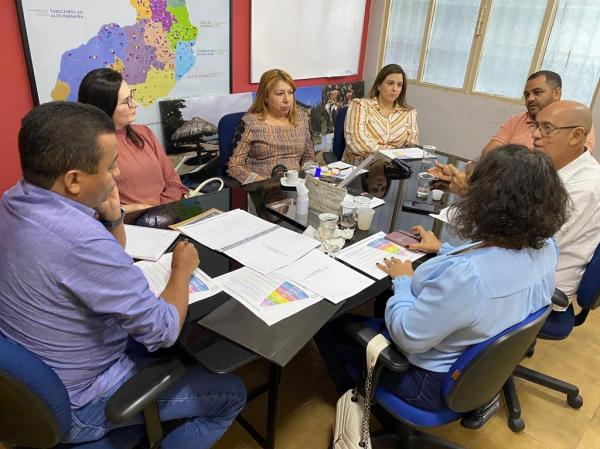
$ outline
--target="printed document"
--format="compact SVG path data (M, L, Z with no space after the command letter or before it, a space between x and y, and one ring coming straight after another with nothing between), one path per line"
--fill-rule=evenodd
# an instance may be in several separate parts
M289 280L274 274L261 274L247 267L243 267L218 277L212 280L221 286L223 290L237 300L269 326L291 316L323 299L323 298Z
M423 159L423 150L419 148L413 147L409 148L385 149L377 150L383 155L390 159L399 158L399 159L412 160Z
M314 249L297 261L278 270L275 274L295 282L324 297L332 303L336 304L358 293L374 283L374 281L330 257L319 250Z
M238 244L243 241L279 226L268 222L245 211L238 209L230 211L202 221L180 227L179 230L184 234L204 245L214 250L222 252L229 246L233 244Z
M177 238L179 236L179 232L172 230L153 228L125 224L126 243L125 252L135 259L157 261L161 256Z
M383 259L393 257L404 261L409 260L411 262L425 255L424 253L412 251L385 239L385 232L379 232L354 244L342 250L338 253L337 258L345 262L367 274L377 279L382 279L386 277L386 273L376 266L377 263L383 263Z
M157 262L142 261L135 264L143 273L148 281L150 290L158 296L163 292L168 282L171 272L172 253L167 253L160 258ZM206 298L212 296L222 290L205 272L198 268L192 274L189 286L189 304Z
M314 239L281 227L276 227L270 232L264 233L255 238L245 241L241 244L237 245L232 245L223 252L229 256L244 265L262 273L269 273L295 261L316 247L320 245L320 242Z

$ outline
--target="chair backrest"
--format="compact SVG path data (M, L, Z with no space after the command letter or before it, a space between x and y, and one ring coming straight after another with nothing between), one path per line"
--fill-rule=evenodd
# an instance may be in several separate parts
M346 144L344 133L344 127L345 119L348 107L343 107L338 111L334 127L334 132L332 148L333 153L335 154L338 160L341 160Z
M238 112L224 115L218 122L219 159L220 176L227 176L226 170L228 161L232 151L232 146L235 134L235 131L245 112Z
M36 448L47 448L55 446L70 429L71 421L71 410L70 401L65 387L53 370L31 352L0 334L0 441L15 445Z
M588 264L580 281L577 292L577 303L584 309L596 309L600 304L600 245L598 245L591 260Z
M498 335L478 344L471 346L461 355L453 365L444 381L443 392L447 404L450 409L462 413L477 409L486 403L498 393L534 341L539 331L551 310L550 305L531 314L524 320L508 328Z

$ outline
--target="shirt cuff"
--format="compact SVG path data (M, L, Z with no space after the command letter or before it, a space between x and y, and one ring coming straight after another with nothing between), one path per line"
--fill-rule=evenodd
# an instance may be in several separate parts
M409 291L411 287L412 277L405 275L394 278L392 281L392 284L394 292L396 292L403 289L409 289Z
M255 182L258 176L258 174L254 172L251 172L244 180L242 184L247 184Z

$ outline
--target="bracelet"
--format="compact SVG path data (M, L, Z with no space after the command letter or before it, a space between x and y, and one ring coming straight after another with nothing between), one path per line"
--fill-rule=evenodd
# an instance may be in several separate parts
M121 207L120 209L121 213L120 217L117 219L113 221L109 221L101 219L99 220L102 225L104 225L107 230L112 230L118 226L123 223L123 219L125 214L125 209Z

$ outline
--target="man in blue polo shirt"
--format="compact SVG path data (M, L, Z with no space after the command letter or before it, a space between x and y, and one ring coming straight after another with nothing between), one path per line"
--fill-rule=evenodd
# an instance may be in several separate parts
M67 388L72 407L72 427L64 442L77 443L99 439L115 427L104 416L105 400L141 368L153 362L151 358L132 355L125 350L131 337L151 351L173 345L184 323L187 310L189 279L199 260L194 246L186 242L179 243L174 251L170 280L159 298L151 292L143 275L124 251L125 236L115 179L119 175L117 144L113 121L103 112L93 106L54 101L35 108L24 117L19 135L19 147L23 179L1 196L0 209L0 332L37 355L55 371ZM246 395L242 381L231 375L213 375L198 366L158 398L162 420L185 419L162 442L162 448L208 448L221 437L243 407ZM142 423L141 415L126 425Z

